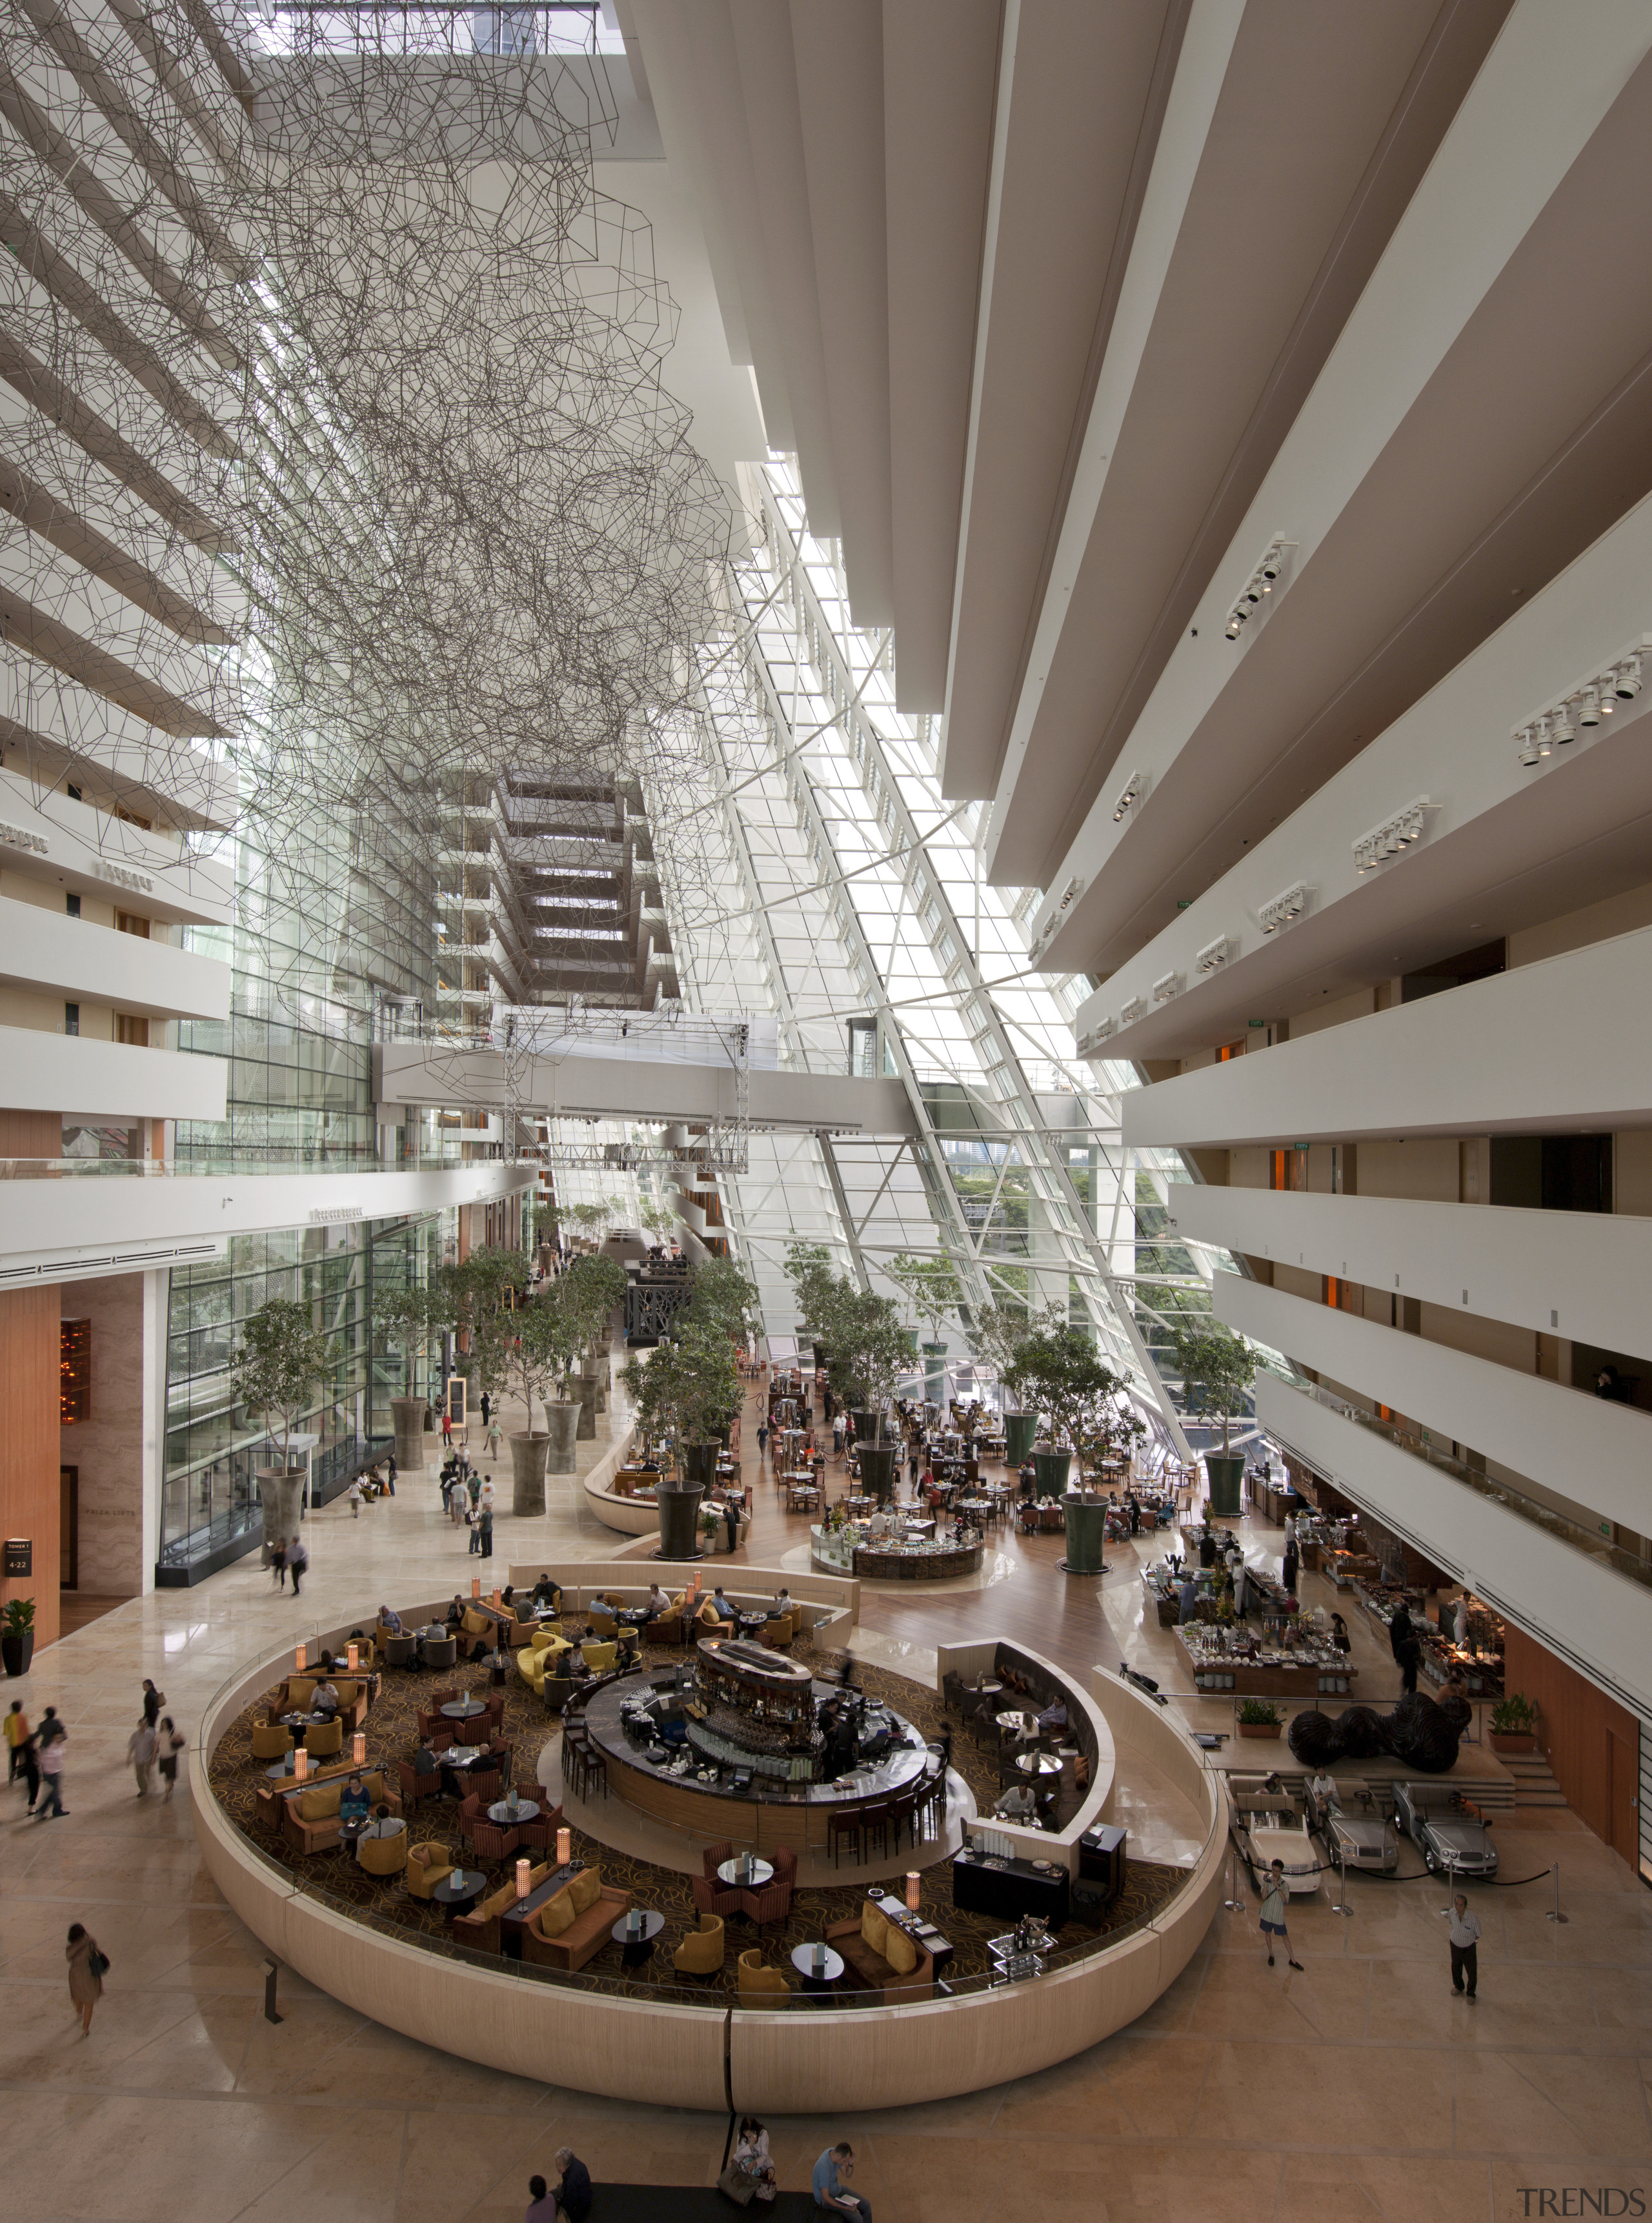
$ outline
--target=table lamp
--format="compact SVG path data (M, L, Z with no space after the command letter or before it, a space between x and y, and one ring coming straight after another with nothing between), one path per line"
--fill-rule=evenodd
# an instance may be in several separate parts
M308 1768L308 1753L304 1748L297 1748L293 1754L293 1772L296 1781L303 1781L306 1778Z
M347 1644L347 1666L351 1672L356 1671L360 1666L359 1647L356 1642L352 1641Z
M530 1894L530 1861L525 1858L520 1858L515 1864L515 1880L516 1894L519 1899L526 1899Z
M501 1608L502 1596L501 1589L496 1587L492 1595L494 1606L497 1609Z
M481 1578L477 1577L471 1579L471 1592L473 1600L479 1600L481 1596Z
M295 1650L295 1670L301 1674L306 1670L307 1656L307 1648L305 1643L300 1642Z
M908 1910L915 1913L918 1911L919 1902L920 1877L918 1872L907 1872L905 1879L905 1901Z
M557 1836L557 1857L559 1867L570 1864L571 1854L571 1830L565 1827L558 1829Z
M364 1732L359 1730L354 1733L352 1740L352 1760L356 1766L362 1766L366 1760L366 1739Z

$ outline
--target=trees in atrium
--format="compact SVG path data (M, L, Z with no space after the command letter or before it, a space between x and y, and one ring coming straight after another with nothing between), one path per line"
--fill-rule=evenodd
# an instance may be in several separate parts
M255 1470L263 1510L264 1548L267 1558L277 1542L297 1533L304 1468L292 1465L292 1439L300 1420L309 1411L316 1393L331 1371L334 1338L315 1324L309 1307L291 1300L270 1299L243 1322L242 1344L230 1359L230 1385L235 1398L249 1414L262 1418L280 1447L280 1467Z
M1256 1369L1256 1357L1244 1339L1208 1314L1171 1331L1176 1363L1182 1376L1184 1410L1191 1417L1221 1425L1222 1452L1205 1454L1213 1512L1236 1515L1239 1509L1239 1481L1244 1462L1231 1452L1231 1422L1245 1413Z

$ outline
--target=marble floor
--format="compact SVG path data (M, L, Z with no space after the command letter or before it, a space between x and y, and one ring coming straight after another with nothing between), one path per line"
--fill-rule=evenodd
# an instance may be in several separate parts
M476 1566L438 1511L432 1477L405 1477L397 1500L360 1516L328 1508L311 1521L312 1577L298 1605L247 1563L198 1587L127 1602L43 1652L14 1696L59 1708L69 1727L65 1821L28 1821L20 1786L0 1803L0 2082L9 2121L11 2212L37 2223L227 2223L250 2217L321 2223L517 2223L530 2175L570 2143L601 2179L711 2183L723 2153L723 2119L587 2096L485 2071L409 2042L284 1974L279 2027L263 2021L261 1949L216 1898L194 1849L186 1782L171 1805L137 1798L122 1756L147 1673L186 1729L239 1659L281 1636L347 1618L385 1595L461 1586ZM1637 2210L1592 2205L1606 2187L1652 2199L1652 1896L1572 1815L1513 1815L1497 1825L1505 1878L1540 1880L1475 1894L1485 1931L1479 2000L1451 1994L1439 1886L1353 1879L1352 1920L1331 1912L1328 1894L1291 1903L1301 1974L1264 1963L1252 1907L1219 1914L1186 1973L1138 2024L1055 2071L930 2106L770 2123L783 2184L799 2188L827 2140L847 2135L860 2153L855 2183L883 2223L992 2223L1006 2211L1156 2223L1400 2218L1482 2219ZM1144 1613L1137 1558L1118 1550L1103 1581L1070 1584L1053 1570L1059 1539L1005 1542L1009 1571L990 1587L1065 1665L1127 1658L1174 1687L1165 1635ZM855 1647L911 1673L982 1609L979 1594L869 1600ZM560 1482L542 1521L500 1520L495 1560L610 1546L571 1480ZM79 2038L63 1974L64 1930L84 1920L113 1962L90 2039ZM804 1541L807 1524L773 1512L769 1496L750 1557ZM1365 1691L1388 1695L1379 1647L1356 1627ZM1246 1521L1246 1549L1277 1561L1278 1533ZM1558 1859L1565 1925L1547 1921Z

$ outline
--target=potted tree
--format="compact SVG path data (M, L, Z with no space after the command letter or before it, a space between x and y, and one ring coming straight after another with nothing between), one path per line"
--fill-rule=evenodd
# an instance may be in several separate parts
M1012 1363L1016 1380L1036 1408L1050 1417L1050 1448L1033 1452L1039 1496L1056 1497L1066 1489L1073 1452L1079 1449L1102 1401L1115 1395L1122 1385L1100 1360L1092 1339L1081 1331L1065 1324L1037 1329L1018 1345Z
M1020 1409L1024 1385L1016 1357L1022 1344L1040 1327L1052 1329L1062 1323L1062 1313L1053 1306L1031 1316L1024 1310L996 1303L982 1311L971 1329L970 1340L976 1357L996 1371L1003 1399L1007 1461L1012 1467L1018 1467L1032 1450L1037 1433L1037 1412Z
M387 1343L400 1345L407 1357L426 1349L435 1332L432 1289L411 1286L397 1288L375 1288L374 1321L383 1331ZM390 1400L398 1467L418 1471L424 1468L424 1415L428 1403L426 1395L412 1394L412 1372L409 1367L405 1394Z
M1246 1697L1239 1703L1238 1728L1240 1737L1256 1739L1279 1739L1283 1719L1282 1710L1271 1700Z
M1493 1750L1500 1754L1531 1753L1538 1749L1538 1709L1522 1694L1517 1693L1508 1696L1493 1706L1490 1725L1490 1739Z
M675 1478L662 1475L657 1491L662 1559L685 1559L701 1556L695 1537L703 1486L700 1472L704 1447L729 1426L743 1401L743 1389L731 1346L725 1335L678 1315L682 1332L658 1345L650 1354L633 1354L621 1370L621 1380L633 1399L639 1432L646 1438L665 1437L677 1467ZM696 1471L687 1470L690 1457Z
M1243 1414L1254 1376L1256 1359L1244 1338L1206 1315L1195 1322L1171 1330L1176 1363L1184 1382L1184 1410L1193 1418L1221 1423L1222 1452L1205 1454L1212 1514L1230 1518L1239 1515L1244 1458L1231 1452L1231 1420Z
M577 1435L583 1439L595 1438L596 1414L606 1408L608 1386L607 1351L609 1316L615 1307L623 1301L628 1281L624 1269L618 1261L597 1253L576 1260L556 1285L558 1297L576 1307L582 1335L578 1375L580 1408Z
M940 1407L944 1401L946 1344L941 1340L941 1327L949 1315L956 1315L962 1301L962 1290L953 1260L948 1256L924 1256L901 1251L888 1262L886 1271L901 1289L919 1320L930 1326L931 1340L923 1346L926 1358L931 1362L925 1369L925 1397Z
M308 1306L291 1300L270 1299L243 1323L242 1345L231 1358L229 1376L235 1398L249 1413L261 1417L281 1449L281 1465L255 1470L262 1506L264 1563L268 1565L276 1542L298 1533L305 1466L292 1464L291 1443L298 1421L310 1407L315 1394L332 1370L334 1345L331 1337L313 1324Z
M17 1678L28 1673L32 1660L35 1641L35 1599L28 1597L10 1599L3 1609L3 1626L0 1629L0 1660L8 1677Z
M795 1240L787 1245L785 1270L792 1288L799 1314L798 1332L811 1337L817 1366L826 1363L830 1347L828 1324L840 1289L849 1287L836 1275L832 1252L823 1244Z
M910 1372L911 1348L894 1300L856 1289L840 1280L831 1312L829 1377L852 1414L861 1487L881 1502L886 1502L893 1489L894 1445L884 1440L884 1416L902 1381Z

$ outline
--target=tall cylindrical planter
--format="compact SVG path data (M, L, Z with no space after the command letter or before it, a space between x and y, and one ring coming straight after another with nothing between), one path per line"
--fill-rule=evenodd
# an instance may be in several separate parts
M1042 1498L1061 1496L1067 1489L1072 1453L1068 1450L1045 1450L1033 1452L1037 1492Z
M423 1396L394 1398L391 1400L394 1430L394 1452L399 1470L421 1471L424 1467L424 1417L426 1401Z
M887 1503L892 1495L896 1448L892 1443L874 1445L861 1442L858 1446L858 1462L861 1492L875 1498L881 1503Z
M1066 1554L1061 1564L1066 1572L1079 1574L1102 1573L1107 1506L1104 1502L1089 1502L1069 1496L1065 1503Z
M269 1565L276 1543L288 1541L300 1533L305 1470L301 1469L264 1469L255 1470L255 1477L259 1490L263 1525L262 1565Z
M854 1408L851 1413L854 1431L855 1442L858 1448L863 1449L880 1440L881 1436L881 1414Z
M518 1517L542 1515L545 1509L545 1478L547 1457L553 1439L539 1433L513 1433L509 1439L513 1478L512 1513Z
M583 1407L575 1403L550 1402L545 1406L549 1442L549 1453L545 1471L557 1474L571 1474L576 1471L576 1443Z
M1212 1515L1232 1518L1239 1517L1241 1510L1241 1487L1245 1462L1242 1455L1207 1454L1204 1461L1209 1483L1209 1505Z
M662 1477L656 1495L660 1542L658 1557L670 1560L689 1560L702 1557L697 1528L698 1514L703 1494L699 1483Z
M1018 1466L1031 1452L1037 1437L1038 1415L1035 1413L1006 1412L1005 1418L1007 1462L1013 1466Z
M577 1436L581 1439L593 1439L596 1434L596 1420L597 1407L598 1386L596 1376L582 1373L577 1378L579 1395Z

